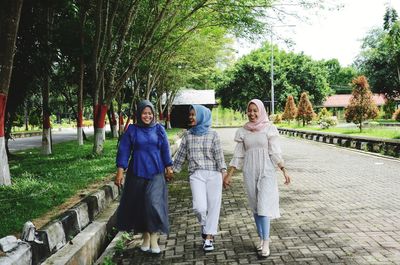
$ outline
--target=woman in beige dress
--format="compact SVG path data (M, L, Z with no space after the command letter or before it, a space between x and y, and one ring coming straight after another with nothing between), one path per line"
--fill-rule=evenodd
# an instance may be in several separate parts
M257 99L253 99L248 104L247 110L248 122L241 128L238 129L235 136L236 145L233 157L230 163L230 167L227 175L224 179L224 187L229 186L235 169L242 169L243 173L244 181L250 207L254 215L258 234L260 238L260 243L257 249L261 251L261 256L266 257L270 255L269 244L270 219L280 218L278 184L275 169L278 166L282 172L285 179L285 184L290 184L290 177L285 168L281 153L281 149L278 141L279 135L277 128L273 124L269 122L263 103Z

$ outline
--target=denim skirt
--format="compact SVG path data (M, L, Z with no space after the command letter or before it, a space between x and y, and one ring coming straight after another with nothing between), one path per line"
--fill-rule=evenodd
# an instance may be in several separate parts
M128 172L117 212L117 229L121 231L132 231L136 233L148 232L152 233L157 232L168 234L169 230L168 209L168 194L166 182L163 173L155 175L152 180L147 179L131 175Z

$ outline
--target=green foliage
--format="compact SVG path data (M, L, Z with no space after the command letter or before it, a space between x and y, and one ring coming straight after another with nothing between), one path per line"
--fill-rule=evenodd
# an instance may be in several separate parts
M326 108L322 108L320 112L318 113L317 120L318 120L317 122L322 129L327 129L333 126L336 126L337 124L337 119L336 117L332 117L332 113L327 110Z
M381 118L386 119L391 119L393 115L393 114L396 110L396 102L392 99L388 99L384 105L383 106L382 110L383 114L382 114Z
M246 121L247 123L247 119L243 113L232 109L224 108L219 105L218 107L213 109L212 114L212 118L213 126L242 126Z
M249 100L253 98L259 98L265 101L270 101L271 89L271 48L270 44L266 43L263 47L243 57L232 67L223 72L217 87L217 94L221 99L222 106L229 107L239 110L243 110ZM303 54L287 53L274 47L274 86L276 105L276 110L283 110L287 97L291 95L296 98L300 95L302 91L308 91L312 102L315 104L321 104L324 99L331 91L327 81L328 73L324 66L320 63Z
M326 69L328 73L328 77L327 80L331 88L334 92L334 94L344 94L351 93L351 89L350 86L351 80L357 76L357 71L353 66L347 67L341 67L339 61L335 59L325 61L321 61L321 63Z
M325 108L322 108L320 112L318 114L317 118L320 119L324 117L328 117L332 116L332 113L329 111L324 107Z
M358 58L356 65L364 75L368 76L372 89L376 93L383 93L390 98L394 98L400 96L400 23L396 10L391 8L387 8L384 18L384 24L383 29L374 29L363 39L363 49Z
M113 258L108 256L106 257L105 257L103 262L102 265L116 265L116 263L111 259Z
M360 76L352 80L353 90L349 105L346 107L345 116L347 122L352 122L359 126L360 132L362 131L362 123L369 119L373 119L377 117L379 111L376 105L373 100L371 91L370 91L368 82L365 76Z

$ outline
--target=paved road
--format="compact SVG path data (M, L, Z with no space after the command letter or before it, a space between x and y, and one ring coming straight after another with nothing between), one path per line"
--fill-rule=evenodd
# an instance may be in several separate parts
M287 167L294 179L290 187L282 186L283 178L279 172L281 207L282 218L272 221L271 238L271 256L266 259L260 259L255 252L255 245L258 240L251 213L247 206L246 197L243 191L243 184L240 173L234 177L234 185L230 190L224 191L220 222L220 232L216 239L215 252L205 254L201 249L201 240L197 223L191 209L191 201L189 188L187 182L170 184L170 194L175 194L170 199L171 232L168 238L163 237L160 243L165 250L158 258L143 254L136 248L128 249L119 260L119 264L278 264L400 264L400 160L383 158L308 140L282 137L282 145ZM234 148L233 137L235 129L218 129L228 161Z
M16 138L12 140L9 140L9 149L11 153L17 151L32 148L37 148L41 147L42 141L42 136L31 136L33 137L20 138ZM52 135L53 143L57 143L66 141L75 140L77 139L77 128L64 128L60 131L55 129L52 130ZM87 135L93 135L93 128L85 128L84 131Z

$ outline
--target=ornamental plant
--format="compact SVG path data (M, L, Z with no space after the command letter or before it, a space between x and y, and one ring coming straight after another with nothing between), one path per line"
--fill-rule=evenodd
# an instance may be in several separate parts
M297 110L296 118L299 122L301 120L304 128L306 123L309 123L316 115L314 111L311 103L306 92L303 92L301 95Z
M290 123L290 121L294 119L296 117L297 109L296 105L295 104L294 99L292 95L289 95L286 102L284 112L282 115L282 119L288 121L289 125Z
M346 109L345 114L346 121L355 123L359 128L362 133L362 126L363 122L369 119L373 119L377 117L379 111L373 99L372 93L370 90L368 82L366 76L360 76L352 79L352 88L353 86L352 96L350 99L350 103Z

